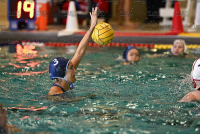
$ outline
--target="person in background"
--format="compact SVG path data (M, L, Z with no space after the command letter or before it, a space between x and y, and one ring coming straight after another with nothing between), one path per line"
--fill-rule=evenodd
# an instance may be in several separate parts
M187 49L187 47L185 41L181 39L176 39L173 43L172 48L171 46L171 51L169 52L164 52L164 54L156 54L148 55L147 57L151 58L160 57L181 57L188 58Z
M123 54L123 56L124 62L121 64L125 65L128 65L137 63L140 59L140 54L137 48L133 46L130 46L126 47L126 48Z
M159 14L159 9L160 7L164 7L165 3L165 0L146 0L147 11L147 15L146 19L144 23L157 23L161 21L161 18Z
M195 91L190 92L183 97L179 102L187 102L196 101L200 101L200 58L194 61L191 73L191 78L193 82L192 82L194 85Z
M106 20L104 21L108 23L110 18L111 18L112 14L112 1L110 0L93 0L93 4L95 5L99 5L98 6L99 13L98 18L103 18Z
M141 57L140 58L140 53L138 49L136 47L132 46L127 46L124 51L122 55L118 55L118 58L117 56L116 60L121 62L121 64L117 64L112 66L101 66L101 68L109 70L113 69L115 67L120 67L122 65L135 65L139 62Z
M187 49L187 47L185 41L181 39L176 39L174 42L172 47L171 48L171 55L176 56L186 56L187 54L186 55Z
M197 0L196 3L196 10L194 24L191 28L188 29L188 32L197 32L198 31L199 33L200 29L200 0Z
M133 26L133 23L131 22L131 18L130 20L132 14L131 13L131 0L118 0L117 11L118 23L119 27L120 25L129 26ZM124 23L123 21L124 19ZM125 18L122 18L123 17Z

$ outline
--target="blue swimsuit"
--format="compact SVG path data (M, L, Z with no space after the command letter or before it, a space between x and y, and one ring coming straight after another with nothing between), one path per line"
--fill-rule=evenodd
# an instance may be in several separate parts
M66 90L64 88L59 85L55 83L54 82L53 86L57 86L57 87L61 88L61 89L65 94ZM70 83L70 90L74 89L74 84L72 83Z
M73 93L69 91L67 91L61 86L55 83L54 82L53 86L58 86L56 87L62 88L60 89L64 92L63 93L50 95L53 96L58 96L64 99L67 98L74 98L75 97ZM70 84L70 89L71 91L74 87L74 85L72 84Z
M61 88L61 89L65 94L66 90L64 88L59 85L55 83L54 82L53 86L57 86L57 87Z

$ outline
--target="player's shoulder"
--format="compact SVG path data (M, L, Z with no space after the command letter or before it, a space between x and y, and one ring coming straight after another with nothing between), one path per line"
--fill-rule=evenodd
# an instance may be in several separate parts
M48 95L60 94L63 93L62 89L61 91L59 87L55 86L54 86L50 88Z

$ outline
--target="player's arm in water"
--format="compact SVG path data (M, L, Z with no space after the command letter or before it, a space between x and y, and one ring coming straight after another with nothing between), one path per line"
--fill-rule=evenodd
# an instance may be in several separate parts
M192 92L191 92L185 95L179 102L188 102L200 100L200 91L194 91Z
M76 51L74 56L73 57L71 61L72 62L75 69L77 69L78 66L82 58L86 51L90 38L95 27L97 23L97 18L98 20L97 15L98 7L96 7L92 9L92 13L90 13L91 19L91 24L89 29L81 41Z
M6 109L3 108L1 104L0 105L0 133L7 133L18 132L21 130L11 124L7 124L7 113Z
M0 133L4 133L8 131L6 129L7 117L7 111L3 108L1 104L0 105Z

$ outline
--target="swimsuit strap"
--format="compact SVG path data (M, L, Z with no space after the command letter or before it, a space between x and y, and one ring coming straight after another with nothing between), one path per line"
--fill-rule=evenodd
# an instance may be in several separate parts
M74 89L74 84L72 83L70 83L70 90Z
M66 92L66 90L62 87L59 85L55 83L54 82L53 86L56 86L62 89L63 92Z

